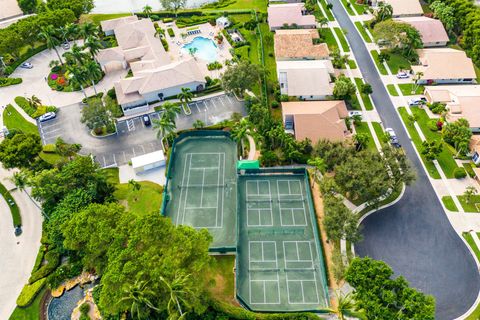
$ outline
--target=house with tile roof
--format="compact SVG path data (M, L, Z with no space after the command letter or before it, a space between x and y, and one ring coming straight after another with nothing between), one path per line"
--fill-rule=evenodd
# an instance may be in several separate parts
M317 43L319 36L317 29L280 29L275 32L274 39L274 47L275 57L277 61L284 60L320 60L329 59L330 52L326 43Z
M406 23L412 26L417 29L421 37L423 43L423 47L442 47L447 45L449 38L447 33L441 21L439 20L421 16L417 17L406 17L394 19L397 21Z
M303 3L288 3L284 4L270 4L267 10L268 14L268 23L271 30L275 30L294 25L297 28L303 28L312 29L316 28L316 22L315 17L307 12Z
M423 10L419 0L372 0L371 2L373 6L377 6L379 2L384 2L391 5L393 10L393 14L392 15L394 18L399 17L415 16L419 16L423 15Z

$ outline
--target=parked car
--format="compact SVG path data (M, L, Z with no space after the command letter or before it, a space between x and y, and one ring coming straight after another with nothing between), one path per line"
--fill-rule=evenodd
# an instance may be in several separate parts
M48 112L44 114L37 119L41 122L42 122L50 120L56 118L56 113L54 112Z
M149 116L145 114L145 115L142 116L142 120L145 126L149 126L151 125L151 121Z
M399 79L405 79L409 78L409 74L407 72L401 71L397 73L396 77Z
M427 103L427 101L425 97L420 97L422 98L414 98L409 100L409 106L416 106L423 105Z
M62 43L62 45L63 49L67 50L70 49L70 45L68 41L66 41Z
M360 111L349 111L348 114L349 117L351 118L355 116L360 116L360 117L362 116L362 112Z
M401 145L398 140L397 137L392 137L390 141L391 145L397 148L400 148L401 146Z
M19 224L19 226L15 226L14 231L15 236L17 236L17 237L21 235L23 231L22 232L22 228Z
M25 62L21 64L20 67L26 69L32 69L33 67L33 65L32 64L28 62Z
M386 128L385 131L389 136L392 140L392 138L396 138L396 135L393 129L391 128Z

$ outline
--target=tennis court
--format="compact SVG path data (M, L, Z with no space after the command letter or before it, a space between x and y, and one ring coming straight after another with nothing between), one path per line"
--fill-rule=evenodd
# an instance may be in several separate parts
M239 240L237 256L237 297L250 309L256 311L314 311L328 306L328 299L326 277L310 195L307 191L307 177L299 171L297 173L271 174L247 174L238 176L239 212Z
M236 155L236 145L232 140L223 135L213 135L211 136L189 136L177 141L172 159L168 188L169 201L166 208L166 213L172 220L176 224L188 225L198 229L205 228L209 230L213 237L211 248L236 247L236 195L237 191L235 171Z

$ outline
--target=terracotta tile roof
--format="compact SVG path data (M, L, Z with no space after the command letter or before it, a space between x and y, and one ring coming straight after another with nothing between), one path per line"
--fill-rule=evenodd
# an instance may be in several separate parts
M393 10L393 15L396 16L412 16L417 15L419 16L423 14L423 10L419 1L420 0L383 0L387 3L388 3L392 6Z
M313 44L314 39L320 38L316 29L294 29L292 30L277 30L274 36L274 46L276 59L314 59L312 60L328 59L330 53L326 43L317 44Z
M316 21L314 15L303 15L302 12L305 8L303 3L288 3L286 4L272 4L267 8L268 14L268 21L270 28L279 28L286 24L290 25L295 24L299 26L316 26Z
M441 21L439 20L421 16L422 17L406 17L395 19L396 20L407 23L411 25L418 30L421 36L422 41L424 44L440 42L448 42L449 38L447 33Z

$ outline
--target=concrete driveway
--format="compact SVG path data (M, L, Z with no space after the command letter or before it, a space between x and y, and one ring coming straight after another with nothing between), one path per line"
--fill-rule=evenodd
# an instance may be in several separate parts
M22 220L22 228L23 232L18 238L14 234L13 223L9 207L2 196L0 196L0 299L0 319L8 319L16 306L16 300L24 285L28 282L40 245L43 218L39 210L24 192L17 191L13 191L12 195L20 209ZM0 167L0 179L4 185L8 186L11 173Z
M356 57L357 62L366 82L371 84L373 88L372 98L385 126L393 128L418 174L417 180L413 186L408 187L402 199L393 206L370 215L362 223L364 240L354 246L359 256L367 256L384 261L391 266L397 275L402 275L415 287L425 293L433 295L436 299L436 318L448 320L461 316L474 304L480 289L480 277L473 257L464 243L452 228L416 153L383 84L365 45L353 24L339 1L331 1L334 13L341 27L347 30L347 37Z
M39 131L44 144L54 143L59 136L69 143L79 143L83 146L81 154L93 154L102 167L119 166L128 163L133 157L158 150L162 148L160 140L156 138L156 133L152 126L145 126L140 116L126 120L118 122L117 126L118 134L109 137L101 138L93 137L85 125L80 122L82 104L74 104L60 109L55 119L38 124ZM176 121L178 130L191 129L195 121L200 119L208 126L230 118L235 111L245 116L246 112L243 103L231 96L221 95L190 103L192 114L187 116L182 113L178 115ZM155 112L148 115L152 119L159 119L160 113Z

